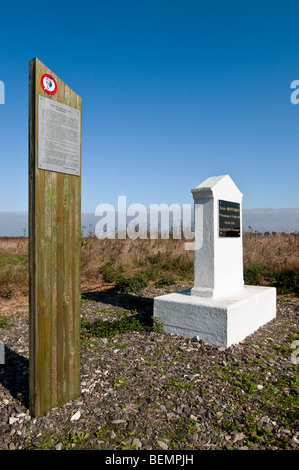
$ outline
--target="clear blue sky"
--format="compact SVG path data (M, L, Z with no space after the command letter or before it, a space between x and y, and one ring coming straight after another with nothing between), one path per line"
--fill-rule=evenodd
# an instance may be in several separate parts
M0 154L1 158L0 189L0 211L27 211L28 204L28 61L36 56L83 98L82 126L82 212L93 212L98 204L109 203L116 207L118 195L126 195L128 204L173 203L192 203L191 189L208 177L229 174L244 195L243 208L299 208L299 107L290 102L291 81L299 79L299 0L256 1L146 0L66 1L57 2L6 2L1 4L0 51L0 78L5 84L5 104L0 106Z

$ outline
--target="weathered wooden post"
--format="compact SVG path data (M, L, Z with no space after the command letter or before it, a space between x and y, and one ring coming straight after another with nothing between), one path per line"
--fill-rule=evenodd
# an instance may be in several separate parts
M35 57L29 64L29 261L30 281L29 304L30 308L29 359L29 380L30 412L32 416L40 416L52 408L60 406L80 394L80 260L81 214L81 98Z

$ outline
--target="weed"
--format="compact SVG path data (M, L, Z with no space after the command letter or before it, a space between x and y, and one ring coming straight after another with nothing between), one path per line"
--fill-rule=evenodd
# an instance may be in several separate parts
M119 444L121 444L121 450L138 450L138 446L137 445L134 441L131 443L127 443L124 441L123 441Z
M244 267L244 280L245 284L252 285L259 285L261 282L262 278L265 274L265 267L259 264L252 264L254 265Z
M257 385L263 381L263 376L259 376L250 372L244 372L230 366L223 367L219 366L215 366L214 370L219 377L230 384L231 386L235 388L235 393L238 395L243 393L252 394L257 390Z
M189 382L185 382L181 381L176 378L172 377L165 386L166 391L167 390L171 390L173 388L180 388L192 390L196 387L195 386L193 383Z
M28 263L28 256L27 254L9 253L0 253L0 271L4 268L21 265L21 264L25 264L24 265Z
M155 283L156 287L161 288L172 285L176 282L175 281L172 277L168 276L164 276L157 282Z
M75 449L79 450L80 448L84 448L91 434L82 432L79 432L75 434L72 434L65 439L62 443L65 450L70 450Z
M124 333L128 331L152 331L153 327L149 325L142 321L138 316L137 312L133 310L130 313L115 321L111 322L98 319L93 322L87 320L83 320L81 325L83 330L81 334L83 338L88 338L92 336L106 338L115 336L115 335Z
M104 281L108 283L114 283L118 282L121 276L119 272L116 269L112 261L110 260L103 264L99 271L102 275Z
M149 255L146 259L146 263L152 265L160 265L162 258L160 250L157 254Z
M246 435L246 442L249 447L255 443L261 443L268 439L272 434L270 430L258 423L258 417L252 412L249 411L244 413L240 416L238 418L229 416L222 421L221 426L222 430L229 433L242 432Z
M54 448L54 442L53 438L46 438L36 447L34 448L37 450L53 450Z
M162 334L164 332L164 328L163 323L160 318L154 317L153 320L153 330L154 332Z
M277 292L280 294L287 294L294 293L299 295L299 270L294 268L292 269L283 269L282 271L273 274L272 285L277 288Z
M144 270L144 274L145 274L149 281L153 281L160 277L162 275L162 271L160 267L156 265L150 265Z
M162 265L162 269L169 272L175 273L180 276L184 278L188 278L192 276L193 276L194 270L194 265L192 260L189 260L183 257L176 257L178 258L171 259L167 261Z
M2 294L2 297L5 298L9 299L12 298L14 291L12 288L7 288L7 290L6 288Z
M14 325L7 323L7 318L5 317L0 316L0 328L8 328Z
M114 383L114 387L123 387L127 384L127 380L125 379L119 378L121 379L117 379Z

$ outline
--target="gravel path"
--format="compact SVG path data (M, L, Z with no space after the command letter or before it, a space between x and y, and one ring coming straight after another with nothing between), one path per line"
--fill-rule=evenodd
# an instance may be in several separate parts
M152 331L126 331L109 337L95 337L86 335L82 342L81 396L37 419L30 417L28 407L28 306L16 303L7 311L8 328L0 328L0 339L6 345L6 363L0 367L0 448L5 450L34 449L89 449L194 450L233 449L248 450L278 449L297 450L299 441L298 384L298 359L292 346L299 337L298 325L299 303L294 302L278 303L276 318L239 344L224 350L208 346L200 342ZM149 322L152 314L152 298L167 291L152 288L142 291L141 296L127 295L119 296L113 295L85 294L82 306L82 321L102 320L118 323L122 318L134 317ZM6 313L3 307L0 315Z

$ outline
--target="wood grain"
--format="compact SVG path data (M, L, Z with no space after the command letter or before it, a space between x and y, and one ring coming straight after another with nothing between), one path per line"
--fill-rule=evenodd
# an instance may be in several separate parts
M38 95L40 95L82 111L82 99L36 57L29 62L29 257L30 287L29 294L30 316L29 345L30 349L29 362L29 382L30 412L32 416L40 416L54 407L60 406L80 394L80 258L81 236L81 177L77 176L39 169L37 164L38 160ZM49 73L56 79L58 87L56 95L49 95L43 91L39 78L45 73Z

